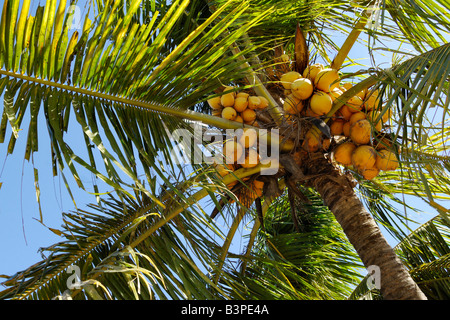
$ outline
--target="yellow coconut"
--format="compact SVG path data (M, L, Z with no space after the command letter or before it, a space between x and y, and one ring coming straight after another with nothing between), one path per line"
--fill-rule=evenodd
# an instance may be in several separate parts
M342 84L342 87L345 88L346 91L352 88L353 86L354 85L350 82L346 82Z
M320 135L316 131L310 130L305 134L305 139L303 143L303 148L307 151L312 153L318 151L319 148L321 144L321 140Z
M326 151L330 148L331 144L331 139L327 138L325 139L323 139L322 144L322 149Z
M326 93L322 91L317 91L312 95L310 103L311 110L315 113L319 115L324 115L328 113L331 109L333 103L331 97Z
M311 117L318 118L322 115L320 115L312 111L311 106L308 106L305 110L304 115L302 116L307 117Z
M221 109L212 109L211 113L213 116L222 117L222 112L223 108L219 108Z
M255 143L256 145L258 135L256 130L254 129L248 128L244 128L242 132L242 135L238 138L238 142L243 146L246 148L249 148L255 146Z
M375 146L376 150L388 149L392 149L393 145L393 142L387 137L382 137L380 138L375 138L373 141L373 145Z
M363 112L356 112L358 113L353 113L349 120L350 124L351 125L357 121L364 119L366 119L366 114Z
M359 170L360 174L367 180L371 180L375 178L379 174L380 170L375 166L371 167L370 167L363 169Z
M248 151L246 155L245 156L244 160L240 163L243 168L251 168L256 166L260 161L260 157L258 153L255 149L248 149Z
M347 121L349 121L353 113L350 111L348 106L346 105L344 105L338 110L337 115L339 116L343 119Z
M397 157L395 153L386 149L385 149L378 151L378 153L376 159L376 167L380 170L387 171L396 170L398 167L399 163Z
M376 150L372 147L368 145L361 145L356 148L352 153L351 157L353 166L359 171L361 172L366 169L374 167L376 160L377 154Z
M236 116L237 118L237 114L236 110L232 107L225 107L222 111L222 118L230 120L235 120Z
M344 120L337 119L333 121L330 126L330 134L333 136L342 135L343 133Z
M241 157L243 153L244 149L241 144L235 141L229 140L230 141L226 141L223 147L223 152L227 164L232 164L239 160Z
M308 78L314 83L315 78L318 73L325 68L324 67L322 64L318 63L311 65L306 67L306 68L303 72L303 76L304 78Z
M258 180L254 180L251 187L254 192L256 193L257 197L261 197L263 194L264 182Z
M247 98L249 97L249 94L245 92L239 92L236 94L236 98L240 97Z
M337 146L335 150L334 151L334 157L335 161L343 165L347 166L352 164L352 152L356 149L356 145L354 143L347 141Z
M377 90L371 90L373 91L368 91L365 97L364 102L364 108L368 111L373 109L377 109L380 102L380 98L379 91Z
M306 100L307 99L312 95L314 88L312 83L310 79L306 78L300 78L292 82L291 86L291 90L294 95L298 98L302 100Z
M260 105L259 103L258 109L262 110L263 109L267 108L269 106L269 102L266 98L262 96L258 96L260 100Z
M370 122L366 119L362 119L357 121L350 126L350 137L353 142L360 145L363 144L367 144L370 142L371 138L371 131L372 127Z
M331 98L333 102L343 94L343 91L337 88L334 89L328 93Z
M235 100L234 93L228 93L221 96L221 105L224 107L233 107L234 105Z
M209 105L212 109L222 109L221 101L221 97L219 96L208 99L207 101Z
M248 99L248 108L253 109L258 109L260 104L261 104L261 99L257 96L250 96Z
M283 108L285 112L285 113L292 114L296 114L300 113L303 108L303 102L295 96L292 94L291 94L287 96L283 104Z
M382 117L382 121L383 123L387 123L392 117L392 111L389 107L383 114Z
M373 126L376 131L381 131L383 123L382 124L382 119L380 116L380 112L373 110L367 114L367 119L371 122Z
M288 54L282 54L280 57L280 59L281 61L286 63L289 62L290 62L290 58Z
M349 121L345 121L343 125L343 135L346 137L350 137L350 123Z
M280 83L282 84L285 89L291 89L291 83L296 80L300 78L301 78L301 74L295 71L291 71L282 75L280 79Z
M362 110L364 106L363 100L360 97L356 96L352 96L346 103L347 107L348 105L349 111L350 111L354 113Z
M368 90L364 89L362 90L355 95L357 96L363 100L364 100L364 99L367 91ZM343 86L346 90L346 91L350 89L354 86L352 83L348 82L346 83L344 83Z
M243 118L239 115L238 114L234 120L235 121L240 123L244 123L244 122Z
M314 82L315 87L318 89L328 93L339 87L339 75L337 69L325 68L317 73Z
M254 110L248 108L241 113L241 117L242 117L245 123L253 123L256 119L256 114Z
M234 102L234 109L238 112L243 112L248 106L248 102L247 98L243 97L237 97Z

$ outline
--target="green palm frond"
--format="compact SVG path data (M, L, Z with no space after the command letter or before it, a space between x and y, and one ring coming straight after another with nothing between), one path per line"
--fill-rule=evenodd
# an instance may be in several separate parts
M236 22L249 4L241 2L237 5L230 3L218 9L194 29L190 27L176 35L184 39L175 45L167 45L177 23L191 17L185 13L189 1L175 1L164 8L162 16L155 8L149 21L138 21L141 2L108 1L92 22L86 14L81 32L70 29L74 11L64 12L67 2L54 0L38 7L34 16L28 14L30 1L26 1L19 9L18 1L5 1L1 23L0 88L5 100L0 127L0 143L9 138L8 152L12 153L21 130L28 129L28 140L25 158L30 160L30 155L38 150L38 114L44 112L52 145L54 173L67 166L79 187L85 188L79 177L78 166L90 171L112 188L127 193L126 188L132 186L145 191L138 178L141 166L148 177L151 170L158 174L159 169L155 159L160 152L171 163L170 151L173 144L168 133L178 128L192 129L183 119L206 122L221 127L237 127L239 124L188 110L201 101L222 84L242 78L242 71L238 67L242 62L229 55L229 48L246 30L260 21L263 15L256 16L250 21ZM84 158L67 144L68 126L74 122L84 131L77 139L85 142L88 159ZM228 13L223 13L226 6L234 8ZM123 9L122 15L115 15L118 8ZM234 73L228 70L229 65L236 67ZM222 36L225 30L231 30L227 37ZM96 146L99 154L94 154L92 146ZM105 164L104 170L98 164L99 160ZM12 130L11 136L7 136L9 126Z
M394 22L397 24L404 35L418 52L424 52L437 47L449 41L447 37L450 31L450 18L448 14L450 7L448 1L436 0L429 1L417 0L408 1L402 0L385 0L381 6L384 10L388 11Z
M228 272L232 277L241 278L246 289L245 299L344 299L351 291L352 286L359 282L361 277L357 270L361 267L361 263L343 234L333 215L312 190L301 188L308 202L304 202L297 198L294 203L290 202L286 193L274 201L264 216L264 229L260 229L249 256L236 255L232 256L246 262L245 272L241 269L229 269ZM291 206L294 206L295 218L291 216Z

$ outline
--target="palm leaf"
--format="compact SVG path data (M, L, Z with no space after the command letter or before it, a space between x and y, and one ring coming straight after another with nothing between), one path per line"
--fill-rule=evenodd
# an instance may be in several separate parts
M87 169L112 188L128 194L127 187L137 187L146 192L138 178L141 165L148 176L150 169L160 173L154 158L161 151L170 162L169 154L172 144L168 133L177 128L190 128L182 119L200 120L224 127L237 127L238 124L214 117L187 111L219 85L242 77L242 71L228 72L224 67L235 61L227 52L232 43L248 28L257 24L261 16L238 24L227 38L220 35L234 24L248 5L243 2L218 20L224 11L222 7L194 29L188 27L188 32L175 48L164 46L174 31L174 25L184 17L188 1L176 1L167 7L163 17L155 10L151 15L151 19L145 23L135 20L141 1L132 1L121 16L114 14L121 1L106 5L93 22L86 15L81 33L71 32L70 27L73 12L55 15L66 6L62 1L56 9L56 1L50 1L43 7L38 7L35 16L29 16L26 20L31 26L12 33L5 30L13 30L19 13L17 2L5 2L1 23L2 29L0 36L2 43L0 88L4 91L4 106L0 130L0 141L5 141L8 123L13 130L8 152L12 153L19 130L27 126L27 118L22 118L28 108L32 116L28 121L28 141L25 158L29 159L31 154L38 150L37 129L37 117L40 112L44 112L52 145L53 167L63 169L66 165L80 187L85 187L80 181L77 165ZM83 130L82 136L90 159L85 160L66 143L67 129L74 120ZM26 3L20 12L19 23L23 25L28 9ZM96 146L99 152L96 156L92 153L91 144ZM106 165L104 169L98 168L99 159ZM202 82L207 77L212 81ZM23 47L22 54L17 51Z

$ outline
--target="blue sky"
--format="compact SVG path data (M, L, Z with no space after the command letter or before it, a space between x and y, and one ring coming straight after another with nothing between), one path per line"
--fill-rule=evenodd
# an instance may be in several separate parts
M39 248L48 246L62 239L50 231L47 227L59 229L61 222L61 212L65 211L74 210L74 205L67 191L61 176L53 177L50 159L50 144L43 116L41 111L39 125L39 152L34 154L34 164L39 170L39 183L41 191L41 204L45 226L38 221L40 215L34 186L33 165L23 160L27 134L26 129L19 132L19 139L15 147L15 153L11 155L6 155L7 140L0 148L0 182L4 184L0 189L0 274L10 275L28 267L42 258L38 252ZM90 195L75 186L71 186L77 202L81 207L85 204L95 202L95 197ZM421 222L429 220L435 213L424 213L418 216L409 211L408 213ZM360 47L356 47L352 54L355 58L367 56L367 52ZM82 179L88 187L93 178L90 173L83 173ZM380 60L382 67L386 67L390 62L390 57ZM370 64L367 58L358 62L364 64ZM394 241L385 233L391 244L395 245ZM427 207L418 204L418 206L428 211ZM72 178L68 175L69 181L73 182ZM84 146L84 140L80 144ZM3 96L0 102L2 104Z

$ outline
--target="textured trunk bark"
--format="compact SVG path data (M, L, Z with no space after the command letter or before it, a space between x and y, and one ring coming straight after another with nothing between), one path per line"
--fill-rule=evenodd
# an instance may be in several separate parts
M372 266L379 268L380 288L381 293L385 299L394 300L426 300L426 297L411 277L409 273L386 240L370 213L367 211L355 193L352 185L347 177L337 170L325 159L312 161L308 169L307 175L326 173L311 180L312 185L321 195L325 203L331 210L342 227L348 239L352 244L360 257L366 268Z

